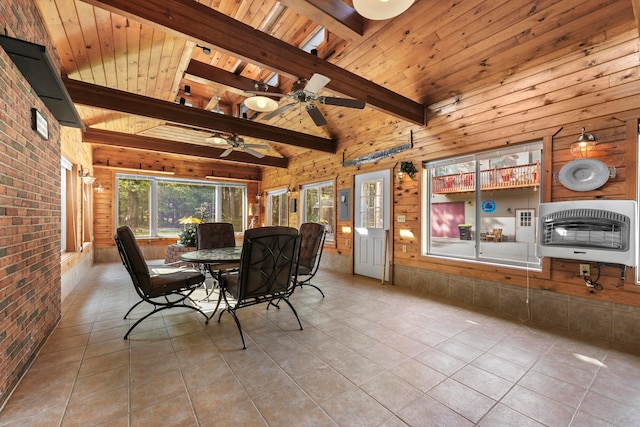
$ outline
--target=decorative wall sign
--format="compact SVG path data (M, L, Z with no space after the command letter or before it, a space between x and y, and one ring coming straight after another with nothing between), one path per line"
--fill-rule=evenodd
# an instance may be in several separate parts
M343 160L343 167L360 165L370 163L389 157L393 156L393 155L411 148L413 147L413 133L411 130L410 135L410 142L402 145L379 151L359 157L355 159L349 160Z
M31 108L32 116L32 129L36 131L43 139L48 140L48 122L36 108Z
M481 207L483 212L488 213L494 212L496 208L496 204L494 200L487 200L483 201Z

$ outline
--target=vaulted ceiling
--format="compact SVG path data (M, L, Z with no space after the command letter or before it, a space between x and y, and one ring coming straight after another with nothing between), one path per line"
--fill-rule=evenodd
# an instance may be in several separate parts
M410 127L425 127L436 103L499 81L510 75L593 44L607 31L620 31L635 27L634 10L640 10L640 0L418 0L402 15L386 21L367 21L354 11L349 0L198 0L36 0L58 54L66 86L87 129L86 142L156 150L214 159L286 168L288 158L307 150L334 152L353 136L400 121ZM318 127L300 105L266 121L265 114L245 110L241 104L258 81L271 81L269 92L288 94L297 78L310 78L315 72L331 79L318 95L365 100L367 104L362 110L333 105L315 104L327 121L327 125ZM205 140L215 131L242 135L248 143L268 144L261 159L239 151L226 158L219 158L226 147L213 146ZM300 50L313 39L316 55ZM294 100L282 96L275 98L282 105Z

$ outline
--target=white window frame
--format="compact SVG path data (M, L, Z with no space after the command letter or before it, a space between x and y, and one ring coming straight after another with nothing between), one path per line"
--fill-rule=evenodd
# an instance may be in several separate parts
M422 239L421 255L425 256L438 257L468 262L518 268L526 268L532 270L541 271L542 265L539 259L535 262L498 259L482 256L479 241L481 233L476 226L472 234L475 243L473 255L445 254L429 251L432 244L431 227L431 203L433 199L431 169L449 165L471 162L475 162L475 176L480 177L480 161L515 154L540 150L540 170L543 170L542 163L543 141L536 141L506 148L486 151L468 155L443 159L424 163L422 176L424 192L422 202L422 211L423 221L421 233ZM482 219L481 211L483 191L480 186L480 179L475 179L475 190L468 197L475 211L475 221L477 222ZM541 188L537 187L538 194L542 194ZM535 206L536 212L539 206Z
M300 212L301 223L312 222L306 218L306 207L307 191L313 189L317 189L320 194L323 187L333 187L333 198L332 202L334 211L333 220L333 224L326 224L327 231L325 241L331 243L335 241L336 217L337 214L336 209L336 188L334 180L329 180L320 182L302 185L300 192L300 204L299 208Z
M284 189L280 189L267 192L267 212L269 213L267 219L267 224L271 226L288 226L288 203L285 203L284 210L281 210L280 215L280 220L278 224L274 224L272 220L272 214L274 206L274 198L279 197L285 197L286 201L287 192L287 188L282 188Z
M61 244L60 249L61 253L67 252L67 230L70 225L69 222L69 217L72 213L67 212L67 200L69 196L67 193L67 181L71 176L73 169L72 163L64 157L61 157L61 181L60 185L61 189L61 216L60 220L61 234Z
M243 207L242 230L235 230L235 235L241 235L248 229L247 224L248 208L247 191L246 184L236 183L221 182L209 180L205 181L200 180L173 178L132 174L116 174L116 204L115 227L119 227L119 190L118 179L150 180L150 189L149 205L150 219L150 231L149 236L144 237L156 238L167 237L158 233L158 223L157 219L158 203L158 183L172 183L202 185L208 187L214 187L215 195L215 205L214 210L215 214L211 221L220 222L222 219L222 187L240 187L243 191Z

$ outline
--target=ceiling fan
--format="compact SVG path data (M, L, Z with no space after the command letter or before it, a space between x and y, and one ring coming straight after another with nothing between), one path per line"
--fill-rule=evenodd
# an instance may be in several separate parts
M219 156L222 157L226 157L233 151L243 151L258 158L264 158L264 154L254 150L255 149L270 149L269 145L259 144L249 144L245 143L243 138L236 134L233 134L229 136L224 136L221 134L216 132L210 137L204 140L215 145L220 145L229 147Z
M287 110L297 105L304 108L317 126L322 126L328 123L320 111L317 107L316 103L346 107L350 108L363 109L367 103L363 100L322 96L318 96L318 92L329 83L331 79L316 72L309 80L302 78L299 79L293 84L291 93L286 94L259 92L249 92L256 94L270 96L292 98L294 102L280 106L279 108L264 117L264 120L272 119Z

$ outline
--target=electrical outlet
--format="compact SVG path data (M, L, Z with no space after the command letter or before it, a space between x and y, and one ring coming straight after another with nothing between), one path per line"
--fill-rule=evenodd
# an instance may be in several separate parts
M402 223L402 222L406 222L406 216L404 215L398 215L397 218L397 222Z
M406 245L402 245L402 252L405 253L407 252L407 247Z
M590 264L580 264L580 268L579 272L580 276L590 276Z
M351 240L347 239L345 240L346 246L349 246L350 245L350 241Z

